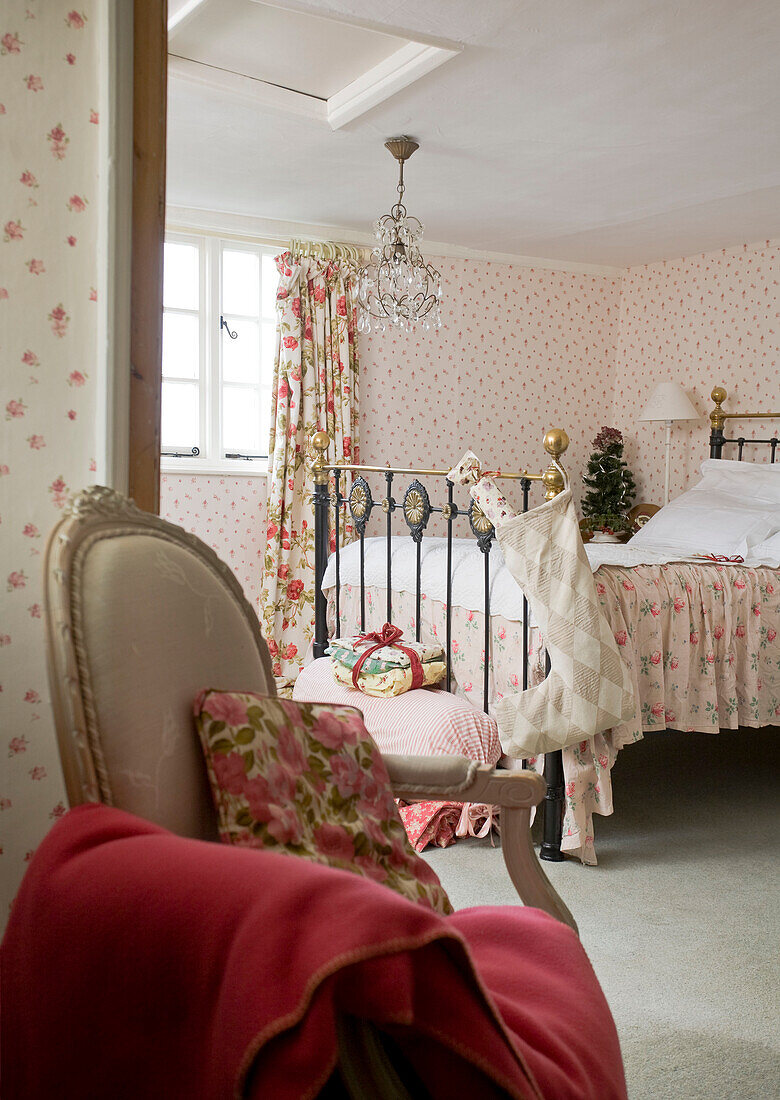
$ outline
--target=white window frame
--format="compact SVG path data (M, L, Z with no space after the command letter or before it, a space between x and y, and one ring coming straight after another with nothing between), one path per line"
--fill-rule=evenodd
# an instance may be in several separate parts
M200 455L185 455L181 457L161 456L161 473L264 476L268 473L268 457L245 459L225 459L222 438L222 341L231 338L221 329L222 305L222 250L248 251L260 256L261 284L259 308L260 346L262 350L262 324L266 319L262 313L262 256L279 254L279 247L222 237L166 230L165 242L195 245L199 250L200 263L199 340L200 350L199 379ZM273 370L273 363L266 365L269 372Z

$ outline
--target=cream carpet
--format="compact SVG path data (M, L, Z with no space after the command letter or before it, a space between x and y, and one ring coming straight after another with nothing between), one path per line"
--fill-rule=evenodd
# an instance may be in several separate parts
M716 735L659 732L620 752L614 773L615 815L595 820L598 867L585 867L572 861L543 866L578 921L581 937L610 1004L620 1034L630 1100L776 1100L780 1097L780 816L778 753L780 730L744 731ZM457 909L480 904L517 904L498 849L488 841L468 839L448 849L425 852Z

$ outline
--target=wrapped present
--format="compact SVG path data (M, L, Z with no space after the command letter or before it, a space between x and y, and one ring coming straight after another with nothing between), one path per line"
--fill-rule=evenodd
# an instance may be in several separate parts
M516 514L509 505L493 479L489 476L484 476L474 485L470 489L470 494L486 517L490 520L494 527L499 527L509 519L514 518Z
M509 505L493 479L488 475L483 476L479 459L473 451L469 450L447 476L454 483L469 487L470 495L494 527L500 526L508 520L514 518L516 514Z
M442 646L404 640L401 629L386 623L381 631L331 640L328 652L331 657L334 679L345 686L355 688L369 695L381 697L395 696L412 689L436 684L446 674L446 659Z
M455 484L467 486L472 485L479 480L482 475L481 470L480 460L473 451L468 450L458 464L447 474L447 478Z

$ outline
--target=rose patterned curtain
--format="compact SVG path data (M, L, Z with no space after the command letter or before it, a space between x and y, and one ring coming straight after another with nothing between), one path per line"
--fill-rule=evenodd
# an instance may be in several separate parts
M354 273L349 264L304 258L296 261L288 251L277 258L280 281L277 297L278 334L273 387L270 442L267 535L260 604L263 633L270 648L278 690L288 692L300 670L314 629L314 520L311 477L308 467L312 455L310 440L316 430L326 430L334 443L328 457L336 461L359 462L358 433L359 364L356 342ZM345 539L351 531L344 525Z

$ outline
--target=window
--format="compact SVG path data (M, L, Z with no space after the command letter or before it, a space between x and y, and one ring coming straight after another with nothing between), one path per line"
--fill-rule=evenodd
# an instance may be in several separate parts
M205 237L169 233L165 241L164 266L162 379L162 468L167 471L260 472L267 468L272 378L275 349L277 272L273 257L279 249Z

